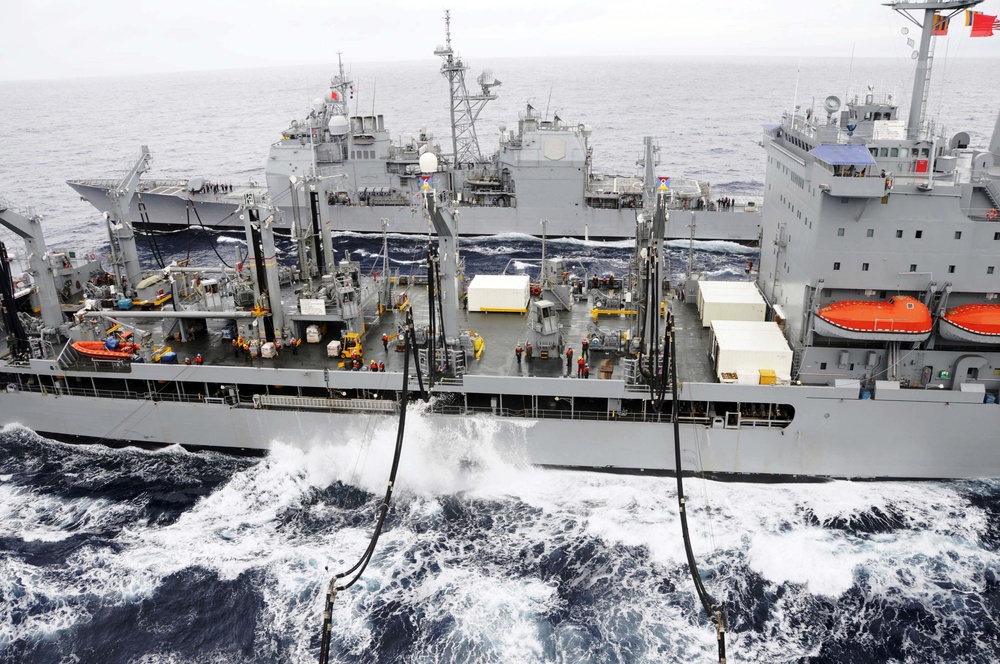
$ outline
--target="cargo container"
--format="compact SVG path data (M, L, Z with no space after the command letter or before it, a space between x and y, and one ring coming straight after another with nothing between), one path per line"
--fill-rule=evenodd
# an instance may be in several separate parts
M765 301L753 282L739 281L698 281L697 303L703 327L710 327L714 320L735 320L764 321L766 310Z
M468 311L473 312L513 312L522 313L526 312L530 296L530 281L528 275L476 275L470 284L468 290Z
M775 382L786 383L790 381L792 352L778 326L774 322L717 320L712 323L712 347L711 356L715 364L717 377L724 382L736 382L731 376L739 376L739 382L760 383L765 371L773 372Z

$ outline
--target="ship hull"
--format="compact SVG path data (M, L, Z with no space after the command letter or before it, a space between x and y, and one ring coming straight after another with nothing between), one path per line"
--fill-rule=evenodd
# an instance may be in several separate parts
M945 318L940 319L938 331L942 338L954 341L979 344L996 345L1000 345L1000 335L992 334L980 333L970 329L967 329L953 323Z
M982 397L951 390L893 391L862 400L854 388L688 384L681 399L777 402L793 407L796 417L785 427L759 427L717 418L709 423L686 423L681 426L683 472L704 472L717 477L755 481L795 481L830 478L879 479L956 479L1000 476L1000 459L995 452L995 432L1000 425L1000 406L982 402ZM372 428L394 429L395 415L265 408L219 403L112 399L47 392L9 391L2 398L3 421L17 423L58 439L111 441L148 445L179 445L237 450L265 450L277 443L301 446L344 445ZM489 431L492 452L513 463L609 472L674 474L672 424L619 419L549 419L495 416L487 413L450 415L427 413L410 416L423 419L441 453L457 465L483 452L462 444L474 431L480 440ZM390 461L391 449L385 448L383 461ZM459 442L447 449L449 438Z
M513 233L542 236L541 219L547 220L546 231L547 236L593 239L632 239L635 234L635 209L601 209L586 207L570 210L555 208L461 206L457 231L464 236L480 236ZM243 225L235 211L248 193L260 200L266 190L262 188L237 188L231 194L190 194L180 184L140 187L140 194L132 202L132 214L138 230L169 231L204 225L210 228L241 231ZM736 212L670 210L667 228L667 239L721 240L755 244L759 239L760 212ZM328 220L333 232L381 233L383 219L387 220L389 233L428 234L427 219L409 206L331 205L324 208L323 219ZM68 181L69 185L85 200L103 213L111 210L106 187L81 181ZM275 231L286 234L290 232L294 212L290 206L278 205L282 217L275 224Z

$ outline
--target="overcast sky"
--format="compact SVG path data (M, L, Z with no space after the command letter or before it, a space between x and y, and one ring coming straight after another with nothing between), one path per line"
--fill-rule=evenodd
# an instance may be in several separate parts
M444 41L443 8L452 10L453 47L468 58L520 56L627 55L700 56L775 55L790 57L829 56L909 56L900 28L910 24L876 0L704 0L689 2L657 0L501 0L497 1L323 0L0 0L0 22L4 27L0 80L34 79L326 63L336 61L336 51L343 50L345 61L362 62L432 59L433 47ZM1000 33L990 38L971 39L961 17L956 17L946 41L949 57L1000 56ZM1000 0L986 0L975 9L1000 14Z

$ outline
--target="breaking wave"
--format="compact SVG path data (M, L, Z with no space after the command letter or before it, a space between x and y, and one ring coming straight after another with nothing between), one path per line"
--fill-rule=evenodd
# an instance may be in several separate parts
M308 661L317 658L323 599L331 574L349 566L365 548L386 481L396 426L386 418L375 418L338 433L337 438L279 444L262 460L216 454L68 446L11 426L0 432L0 557L0 654L21 663L118 658L122 661ZM688 578L672 480L529 468L488 417L444 433L432 427L417 407L411 414L393 507L374 560L360 583L336 598L333 617L334 661L546 662L551 661L705 661L715 653L714 635ZM695 551L710 591L726 603L730 655L738 661L986 661L1000 653L997 568L1000 482L752 485L690 480L687 488Z

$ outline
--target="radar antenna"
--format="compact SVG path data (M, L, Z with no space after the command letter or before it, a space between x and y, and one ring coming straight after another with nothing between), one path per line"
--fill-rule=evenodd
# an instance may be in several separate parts
M907 127L907 137L911 139L919 138L920 128L924 120L933 61L933 44L932 37L936 27L943 26L946 32L949 19L964 9L980 4L982 0L895 0L884 4L905 17L921 30L918 49L912 54L917 61Z
M450 10L445 10L446 32L446 44L436 48L434 53L443 59L441 74L449 81L451 110L452 152L456 167L469 163L480 163L482 158L475 127L475 122L488 102L498 97L491 89L502 85L489 70L484 71L476 80L482 91L478 94L470 94L465 84L465 73L468 68L452 50L450 31Z

